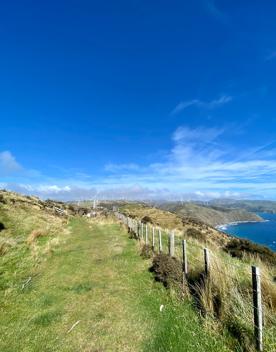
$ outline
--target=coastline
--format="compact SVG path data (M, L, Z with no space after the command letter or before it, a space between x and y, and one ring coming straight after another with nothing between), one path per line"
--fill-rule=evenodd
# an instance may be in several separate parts
M266 220L264 219L260 221L256 220L250 220L236 221L223 224L216 225L215 228L216 229L223 232L226 231L229 226L233 226L238 225L242 223L257 223L264 222L268 222L271 220Z

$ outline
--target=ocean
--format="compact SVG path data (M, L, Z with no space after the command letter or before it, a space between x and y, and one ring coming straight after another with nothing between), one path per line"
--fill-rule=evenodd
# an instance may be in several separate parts
M242 238L248 239L256 243L267 246L274 251L276 251L276 214L262 213L258 213L262 218L266 220L265 222L254 222L236 223L225 225L218 227L224 232Z

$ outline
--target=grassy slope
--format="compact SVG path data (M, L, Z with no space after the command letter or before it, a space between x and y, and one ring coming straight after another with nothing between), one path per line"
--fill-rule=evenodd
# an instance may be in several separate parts
M205 234L208 239L212 240L218 244L223 245L231 239L226 235L212 227L206 224L196 222L188 218L183 218L175 213L148 206L135 203L124 204L124 205L120 207L120 211L127 215L140 219L145 217L150 218L153 225L155 226L159 226L164 229L171 230L177 230L182 233L191 227L196 229L200 231Z
M0 348L1 352L28 351L151 351L227 351L224 338L204 331L198 317L188 302L181 305L159 285L153 282L151 275L146 269L150 263L142 259L138 254L135 242L128 239L127 234L117 224L89 224L85 219L73 219L70 224L71 231L66 241L54 251L52 255L33 269L28 266L22 271L26 278L30 276L32 280L22 289L22 276L18 277L12 288L5 288L5 295L1 294L0 329ZM21 254L19 261L15 266L18 270L25 254ZM16 274L16 270L9 275L11 281ZM162 313L158 310L162 303L165 307ZM79 321L72 331L68 333L69 329ZM16 255L12 260L16 262Z
M188 263L191 278L198 276L203 269L203 247L208 247L210 251L212 279L212 289L215 296L218 291L222 304L222 313L219 320L226 328L229 327L233 336L248 349L252 348L253 341L252 316L251 271L251 265L256 265L260 266L262 273L262 286L265 316L265 321L264 338L266 351L275 351L276 323L275 316L276 302L276 297L275 278L275 265L266 264L253 254L243 255L241 260L232 257L222 250L220 246L223 234L205 226L194 224L188 225L185 223L181 224L177 215L154 208L132 204L126 204L120 208L126 214L139 219L146 217L155 225L159 225L164 228L177 229L175 241L176 247L175 254L179 259L182 257L181 238L187 239ZM205 309L212 315L213 309L212 295L208 289L202 291L202 303ZM199 231L200 236L188 235L186 231L190 227ZM167 252L167 244L166 233L162 230L163 242L163 250ZM149 238L150 244L152 239L152 231L150 226L149 231Z
M237 221L260 221L263 219L255 214L251 213L244 209L231 209L224 207L219 206L215 208L208 206L203 206L192 203L167 202L160 205L160 208L165 210L174 212L180 216L189 217L196 219L204 223L209 225L214 226Z

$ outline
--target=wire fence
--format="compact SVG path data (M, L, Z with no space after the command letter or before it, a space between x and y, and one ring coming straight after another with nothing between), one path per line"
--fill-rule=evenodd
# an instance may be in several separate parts
M144 245L150 247L154 253L164 253L176 258L182 262L183 280L188 277L189 271L199 268L206 277L210 276L217 277L217 281L221 279L221 284L227 280L235 289L238 294L234 299L236 300L237 309L242 307L248 311L246 315L250 321L254 330L255 346L257 351L263 351L264 347L263 336L266 313L266 305L265 303L269 301L269 297L265 297L262 293L262 281L265 280L269 284L273 284L273 278L261 272L261 269L257 266L251 266L240 261L231 261L231 263L218 255L214 251L210 251L207 247L202 246L191 239L185 236L176 231L169 231L153 225L127 216L119 212L114 211L115 216L127 227L129 232ZM243 306L239 300L241 295L249 304Z

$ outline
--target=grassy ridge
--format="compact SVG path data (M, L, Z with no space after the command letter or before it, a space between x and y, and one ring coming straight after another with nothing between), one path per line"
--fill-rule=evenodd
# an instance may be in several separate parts
M25 260L35 263L36 258L29 256L30 250L22 251L21 245L15 246L1 258L2 264L11 256L14 266L8 268L9 274L5 279L6 285L2 287L0 321L0 350L4 352L19 351L127 351L178 351L183 348L187 351L194 351L195 346L200 351L227 351L226 338L203 331L201 322L188 302L181 304L174 297L170 297L161 285L153 282L151 274L147 270L150 262L142 260L137 251L136 243L128 238L127 233L114 223L90 223L84 219L77 218L70 221L66 239L49 254L46 259L36 264L35 268L23 265ZM160 313L160 305L164 305L164 310ZM21 275L17 275L19 268ZM41 242L41 248L45 245ZM20 255L16 256L18 250Z

